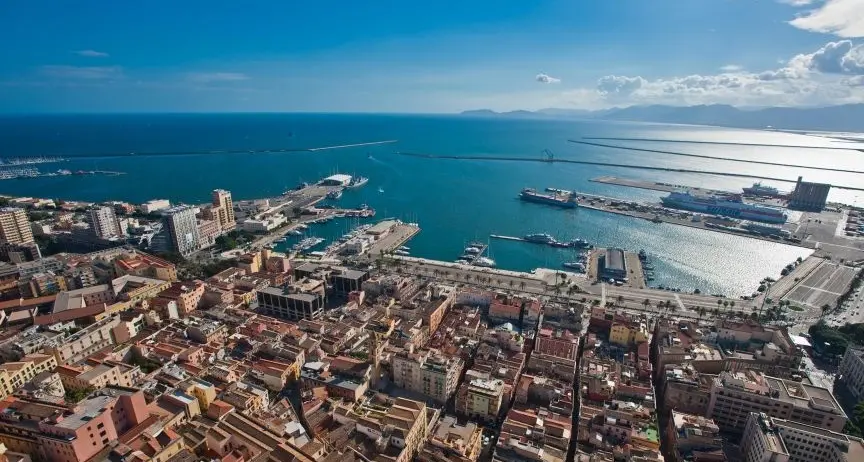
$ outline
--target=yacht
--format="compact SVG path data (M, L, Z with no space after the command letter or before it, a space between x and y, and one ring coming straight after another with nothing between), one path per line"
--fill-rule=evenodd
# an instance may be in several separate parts
M585 267L584 263L577 261L567 261L569 262L565 262L561 265L565 268L575 270L579 272L585 272Z
M472 263L476 266L490 268L494 268L496 265L495 261L490 258L486 257L477 257Z
M466 248L465 247L464 251L466 254L470 254L475 255L480 253L481 249L477 247L471 246Z
M556 242L556 241L551 235L544 233L537 233L525 235L523 239L526 241L534 243L549 244Z

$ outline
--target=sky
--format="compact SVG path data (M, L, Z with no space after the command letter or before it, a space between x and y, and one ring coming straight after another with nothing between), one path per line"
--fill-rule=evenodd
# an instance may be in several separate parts
M504 110L547 108L594 109L642 104L729 104L745 107L784 106L818 106L864 102L864 0L437 0L431 3L396 0L252 1L151 0L146 2L26 0L4 0L0 12L0 113L100 112L233 112L237 111L446 113L481 108Z

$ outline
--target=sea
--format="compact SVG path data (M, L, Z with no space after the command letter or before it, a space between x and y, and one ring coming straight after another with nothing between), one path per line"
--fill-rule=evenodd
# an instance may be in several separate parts
M230 189L235 200L272 197L300 184L338 173L369 177L367 186L347 191L334 205L349 207L367 204L377 210L376 220L388 217L419 223L422 230L409 244L411 255L453 262L471 241L489 243L489 255L502 268L527 271L540 267L557 268L574 257L571 250L489 238L491 234L515 236L547 232L560 240L582 238L597 246L647 251L656 272L651 285L735 296L751 294L765 276L778 277L784 266L811 251L793 246L674 225L661 224L584 209L569 210L522 202L517 197L521 189L553 187L640 201L657 201L666 193L597 183L590 179L606 175L733 191L752 184L754 179L725 176L558 163L431 159L403 156L396 152L467 156L542 157L547 149L557 158L707 171L744 173L793 181L800 175L804 180L862 187L861 174L744 163L579 145L568 141L586 137L627 138L631 141L598 141L604 144L704 155L864 171L861 144L818 136L770 131L660 124L438 115L297 114L116 114L108 115L0 116L0 157L55 155L67 158L66 162L36 165L43 173L59 169L124 171L119 176L62 176L0 181L0 194L91 201L121 200L138 203L157 198L171 199L172 203L205 203L214 188ZM332 241L362 222L343 218L311 227L309 233ZM388 144L306 152L252 153L256 150L323 147L398 139ZM858 204L858 192L833 189L830 200ZM791 190L794 183L763 181L784 190ZM632 139L692 141L688 143L645 142ZM766 144L770 147L705 142ZM824 151L819 146L850 148Z

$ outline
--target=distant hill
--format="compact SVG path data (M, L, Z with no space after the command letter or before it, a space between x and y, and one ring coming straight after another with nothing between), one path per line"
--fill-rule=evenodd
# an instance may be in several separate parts
M491 117L569 118L628 121L709 125L748 128L764 128L771 127L780 129L801 130L850 131L864 132L864 104L850 104L846 105L812 108L773 107L754 109L744 109L726 105L673 106L661 105L635 106L594 111L554 108L548 108L535 111L525 111L497 112L489 110L466 111L461 114L467 115Z

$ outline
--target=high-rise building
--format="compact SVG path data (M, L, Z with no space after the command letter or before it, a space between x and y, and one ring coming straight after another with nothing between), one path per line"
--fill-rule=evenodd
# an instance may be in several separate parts
M184 256L191 254L199 249L199 238L198 225L194 207L182 205L167 210L163 213L165 226L168 232L172 249Z
M11 244L22 244L33 243L34 239L26 211L19 208L4 208L0 210L0 241L4 241Z
M213 211L222 230L225 232L233 230L236 226L233 204L231 194L228 190L217 189L212 192L212 199Z
M120 225L113 208L105 206L93 207L89 212L89 221L91 228L97 237L104 239L123 236L124 234L121 229Z

